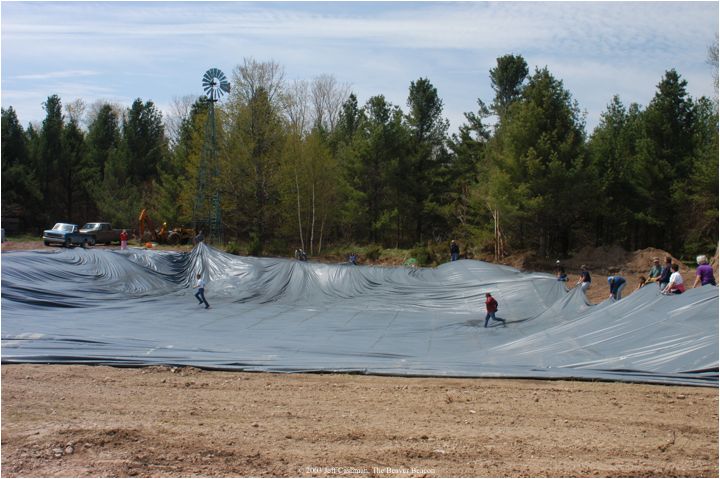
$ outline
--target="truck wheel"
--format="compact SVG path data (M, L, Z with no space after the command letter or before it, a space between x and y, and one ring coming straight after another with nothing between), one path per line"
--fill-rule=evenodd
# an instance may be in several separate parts
M48 241L44 241L44 245L47 246L51 245L50 244Z
M180 242L180 238L178 234L176 233L170 233L170 235L168 237L168 243L171 245L178 245Z
M88 247L88 240L86 239L84 239L81 244L81 246L84 250L85 249Z
M65 248L69 248L70 246L70 241L67 239L66 238L63 244L63 245Z

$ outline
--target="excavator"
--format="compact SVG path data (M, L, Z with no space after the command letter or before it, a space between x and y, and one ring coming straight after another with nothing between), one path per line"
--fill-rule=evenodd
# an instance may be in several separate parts
M176 227L168 230L167 222L163 222L161 227L157 228L144 207L139 216L139 231L140 239L144 242L148 242L152 241L163 244L177 245L178 244L187 244L191 242L194 236L194 230L190 228L186 228Z

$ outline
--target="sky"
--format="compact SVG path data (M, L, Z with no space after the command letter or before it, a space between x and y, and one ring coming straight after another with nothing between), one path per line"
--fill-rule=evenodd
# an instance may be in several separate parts
M489 74L498 57L508 54L523 55L531 71L545 67L561 82L586 114L587 131L591 134L615 94L626 105L635 102L646 108L665 72L673 68L686 80L690 97L715 96L712 67L707 63L708 47L717 40L719 2L223 2L20 2L3 0L0 6L2 108L14 107L21 124L40 123L46 115L41 104L56 93L65 104L81 98L88 105L100 100L129 106L135 98L152 101L167 114L174 98L203 94L201 78L210 67L220 68L229 79L245 58L279 63L287 81L308 80L327 73L356 93L361 104L377 94L405 110L410 82L426 77L437 89L453 134L464 121L464 112L477 111L478 98L489 104L493 97Z

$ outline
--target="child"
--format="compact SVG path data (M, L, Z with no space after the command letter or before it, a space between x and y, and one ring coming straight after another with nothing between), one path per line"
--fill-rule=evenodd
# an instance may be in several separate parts
M195 286L198 290L195 296L198 300L200 304L205 304L205 309L208 309L210 307L204 295L204 291L205 283L204 279L201 278L201 274L199 272L196 277L197 279L196 286Z
M503 319L496 318L495 314L498 309L498 304L496 300L492 297L491 293L486 293L486 307L487 313L486 315L484 327L487 328L489 320L493 318L493 321L501 321L505 326L505 320Z

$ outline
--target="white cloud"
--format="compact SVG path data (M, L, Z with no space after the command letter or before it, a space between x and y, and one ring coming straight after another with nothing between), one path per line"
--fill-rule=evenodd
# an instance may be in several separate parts
M98 75L98 71L86 70L68 70L64 71L59 71L40 73L20 75L13 76L15 79L24 80L45 80L63 78L72 78L92 76Z
M356 92L369 96L381 93L404 108L409 82L424 76L436 85L448 108L448 116L462 119L460 111L475 110L475 99L491 100L488 73L499 56L509 53L523 54L531 68L547 66L590 114L589 123L594 123L595 105L606 105L614 93L628 96L623 101L644 103L666 69L675 68L689 81L691 95L713 94L709 68L705 65L706 51L718 29L718 4L713 2L567 2L361 3L137 2L4 2L2 6L2 72L3 106L28 82L45 83L46 91L35 100L38 104L58 88L57 80L83 78L83 91L91 92L91 79L106 90L100 94L131 98L141 97L166 105L171 97L200 91L199 78L206 69L215 65L228 73L246 57L276 61L285 67L288 78L311 78L322 73L332 74L342 82L352 83Z

